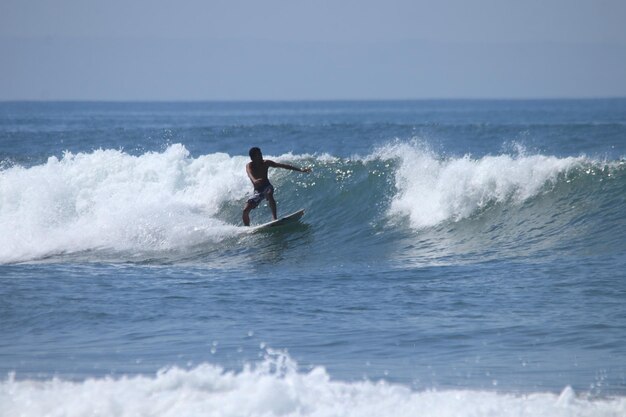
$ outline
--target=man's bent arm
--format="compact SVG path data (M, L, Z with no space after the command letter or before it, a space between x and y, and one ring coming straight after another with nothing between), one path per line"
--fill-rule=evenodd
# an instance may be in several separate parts
M247 164L246 169L247 174L249 178L255 187L258 186L263 185L261 184L265 181L264 180L263 178L255 178L252 172L252 169L250 164Z

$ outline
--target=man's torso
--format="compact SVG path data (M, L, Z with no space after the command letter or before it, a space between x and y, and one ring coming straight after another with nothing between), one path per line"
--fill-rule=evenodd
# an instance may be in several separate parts
M261 189L269 185L268 172L270 165L268 161L264 160L261 164L255 164L252 162L249 163L250 171L255 179L262 179L262 184L253 186L256 190Z

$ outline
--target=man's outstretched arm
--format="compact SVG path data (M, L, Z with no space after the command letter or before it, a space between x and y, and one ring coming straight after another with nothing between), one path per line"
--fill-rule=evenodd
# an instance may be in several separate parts
M307 167L303 168L296 167L288 164L274 162L274 161L267 160L268 165L272 167L282 168L285 169L292 170L300 172L304 172L306 173L311 172L311 169Z

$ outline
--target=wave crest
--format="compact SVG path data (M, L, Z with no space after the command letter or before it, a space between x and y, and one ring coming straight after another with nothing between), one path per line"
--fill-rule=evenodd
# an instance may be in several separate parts
M585 169L596 170L604 164L590 160L584 156L559 158L554 156L517 154L512 156L507 154L477 158L467 155L457 158L442 158L423 146L404 144L397 144L386 148L378 154L399 160L395 176L395 186L397 191L390 205L389 214L408 216L412 227L419 229L434 226L445 221L457 221L467 218L491 205L499 203L521 204L551 189L562 179L574 171Z

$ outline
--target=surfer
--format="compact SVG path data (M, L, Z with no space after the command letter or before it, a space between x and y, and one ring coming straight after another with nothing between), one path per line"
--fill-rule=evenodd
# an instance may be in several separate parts
M243 211L242 219L245 226L249 226L250 222L249 214L251 210L256 208L262 200L267 199L272 214L273 220L277 220L277 209L273 194L274 190L268 178L268 170L270 167L287 169L307 173L312 170L309 168L299 168L288 164L278 163L271 160L264 160L260 148L254 147L249 150L251 161L246 166L246 172L252 183L254 188L254 194L248 199Z

